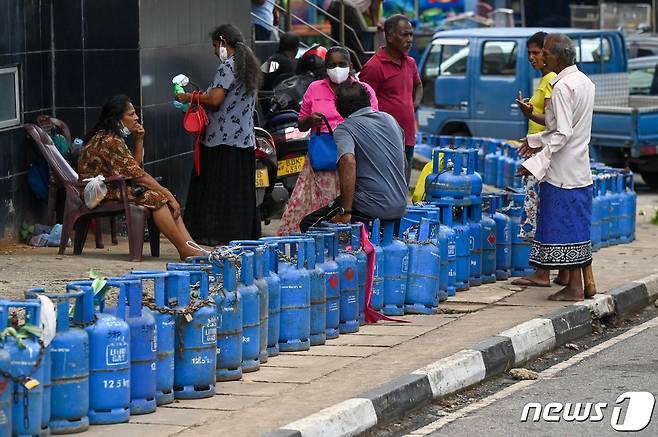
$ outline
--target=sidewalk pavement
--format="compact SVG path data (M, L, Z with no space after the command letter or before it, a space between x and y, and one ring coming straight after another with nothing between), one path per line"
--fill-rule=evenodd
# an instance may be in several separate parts
M570 304L545 300L556 288L525 288L512 286L508 281L477 287L459 294L441 305L441 314L429 316L404 316L411 324L381 323L362 327L359 333L341 336L306 352L287 353L271 358L258 372L246 374L241 382L217 383L217 395L210 399L191 401L182 401L160 408L153 414L131 417L130 423L107 426L94 426L84 435L95 436L117 435L126 436L213 435L256 436L284 426L333 405L358 396L460 351L529 320L547 315ZM18 297L26 287L60 285L71 279L82 277L92 267L106 275L123 274L133 267L163 269L165 260L148 259L141 264L127 263L127 247L121 245L100 251L88 248L83 257L53 257L53 249L0 248L0 254L9 252L0 266L0 295ZM656 208L656 195L640 196L638 211L646 211L646 215L638 217L637 240L630 244L610 247L595 253L594 268L599 291L609 290L655 273L658 269L656 264L658 227L648 223ZM173 259L173 249L166 244L162 255Z

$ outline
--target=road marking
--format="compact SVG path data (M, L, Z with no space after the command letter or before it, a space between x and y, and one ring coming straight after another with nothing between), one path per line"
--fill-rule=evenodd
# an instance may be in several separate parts
M621 334L578 354L563 362L557 364L539 373L539 379L535 380L527 380L518 382L507 387L492 395L470 404L431 423L411 432L403 437L419 437L428 435L459 419L464 417L471 413L486 407L534 384L541 381L553 378L559 373L577 364L590 357L615 345L648 329L658 326L658 316Z

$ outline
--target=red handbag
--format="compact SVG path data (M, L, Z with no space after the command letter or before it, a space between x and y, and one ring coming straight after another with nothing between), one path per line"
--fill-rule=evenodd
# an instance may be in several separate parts
M194 155L194 165L197 176L200 174L200 144L201 138L205 132L205 128L208 123L208 117L206 111L200 104L200 97L202 93L197 91L193 91L190 105L184 117L183 124L185 130L195 136Z

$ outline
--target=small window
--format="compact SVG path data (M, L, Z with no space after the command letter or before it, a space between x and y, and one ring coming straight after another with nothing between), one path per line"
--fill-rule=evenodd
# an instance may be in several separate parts
M422 73L424 93L423 104L433 106L435 95L435 81L438 76L465 76L467 71L468 56L469 48L467 39L453 39L441 38L433 41L430 51L424 65L423 73Z
M600 63L601 61L605 63L609 62L611 57L611 49L609 40L606 38L595 37L593 38L582 38L580 41L580 45L576 45L577 58L576 58L578 63Z
M0 69L0 96L4 96L0 100L0 129L15 126L20 124L20 111L18 67L6 67Z
M631 95L656 95L658 92L658 82L655 77L656 73L656 66L652 67L648 67L635 69L630 69L629 74L629 86Z
M488 41L484 43L482 55L482 61L481 74L486 75L516 76L517 49L517 45L515 41Z

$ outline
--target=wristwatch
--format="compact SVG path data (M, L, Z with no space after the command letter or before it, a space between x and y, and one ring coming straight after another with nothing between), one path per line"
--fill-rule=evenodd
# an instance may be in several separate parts
M342 215L351 214L352 211L351 210L347 210L342 207L339 207L339 215Z

